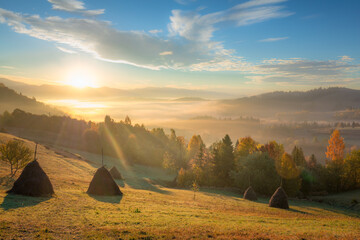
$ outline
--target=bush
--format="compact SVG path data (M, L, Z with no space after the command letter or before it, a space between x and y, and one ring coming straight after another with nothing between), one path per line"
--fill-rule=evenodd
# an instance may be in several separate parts
M10 165L10 170L11 176L14 176L18 170L24 168L32 159L32 151L22 142L18 140L11 140L6 143L0 145L0 160Z

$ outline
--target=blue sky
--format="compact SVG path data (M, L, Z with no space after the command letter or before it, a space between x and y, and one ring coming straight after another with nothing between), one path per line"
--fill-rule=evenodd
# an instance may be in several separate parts
M56 83L71 84L72 79L79 76L91 86L112 86L122 88L128 88L152 86L166 86L186 88L216 90L241 95L276 90L302 90L316 87L341 86L360 88L359 60L360 54L360 1L306 0L152 0L104 1L56 0L27 0L0 1L0 75L31 83Z

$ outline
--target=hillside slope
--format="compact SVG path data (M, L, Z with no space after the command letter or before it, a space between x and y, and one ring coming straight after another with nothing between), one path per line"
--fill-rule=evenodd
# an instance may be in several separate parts
M30 98L19 93L5 86L4 84L0 83L0 113L4 112L6 110L10 112L11 112L15 109L20 107L23 110L37 114L49 114L49 113L53 115L65 115L63 114L65 113L60 110L45 104L38 101L34 98Z
M345 88L336 87L332 88L321 88L303 92L298 91L290 92L275 92L267 93L250 97L246 97L232 100L225 100L221 102L227 109L227 111L254 113L261 113L292 112L306 111L311 112L330 112L342 110L352 107L356 108L360 107L360 90Z
M171 180L174 176L155 168L146 168L138 165L126 166L119 159L105 158L105 164L109 167L116 166L125 178L125 182L118 181L124 197L100 197L90 196L85 193L95 171L100 165L100 156L81 152L74 153L70 150L47 147L40 145L38 149L38 160L52 182L56 195L52 198L33 198L6 194L5 190L10 188L13 181L7 177L8 168L0 162L0 238L9 239L37 238L42 239L116 239L120 238L125 239L188 239L192 238L201 239L215 238L221 239L360 239L360 219L358 213L306 201L290 201L291 210L274 209L267 206L268 199L261 199L257 202L250 202L242 199L240 194L225 191L204 189L196 195L195 201L192 191L166 188L158 184ZM0 140L5 141L15 137L7 134L0 134ZM24 140L32 149L35 143Z

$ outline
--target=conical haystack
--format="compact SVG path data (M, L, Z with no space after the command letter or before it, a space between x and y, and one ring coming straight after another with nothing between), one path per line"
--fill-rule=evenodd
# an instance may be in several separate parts
M107 196L122 195L122 193L114 180L109 172L105 167L100 167L96 172L89 186L87 193L89 194Z
M51 196L54 192L53 187L48 177L39 164L36 160L35 160L26 165L19 178L15 182L12 188L7 193L19 194L22 195L38 197L43 196Z
M272 207L286 209L290 208L289 207L288 203L288 199L287 195L282 187L279 187L272 196L269 202L269 206Z
M251 186L249 186L246 190L244 194L243 198L248 200L255 201L257 200L257 196L255 192Z
M123 180L123 178L121 174L115 166L113 166L110 171L109 171L111 175L114 179Z

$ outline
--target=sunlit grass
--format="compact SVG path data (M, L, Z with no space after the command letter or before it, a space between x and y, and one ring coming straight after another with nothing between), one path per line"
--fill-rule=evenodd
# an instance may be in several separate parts
M274 209L267 206L268 199L262 198L257 202L250 202L242 199L240 194L224 191L205 189L197 193L196 200L193 200L193 194L190 190L172 189L150 184L146 179L155 180L168 179L172 177L153 168L147 168L139 166L131 166L126 172L120 162L109 161L114 159L106 158L106 165L116 164L125 178L125 187L121 187L124 197L110 197L94 198L85 193L92 176L100 162L100 157L92 154L83 154L90 162L69 158L56 154L52 150L39 146L39 161L53 183L56 194L53 198L47 199L32 198L17 196L8 196L4 192L6 187L1 185L0 196L0 238L9 239L13 238L66 239L108 239L116 238L129 239L133 238L154 239L162 238L167 239L211 238L232 239L358 239L360 235L360 223L359 214L338 209L323 204L304 201L290 201L291 210ZM4 165L0 163L0 176L4 176L7 170ZM9 135L1 134L0 139L9 138Z

